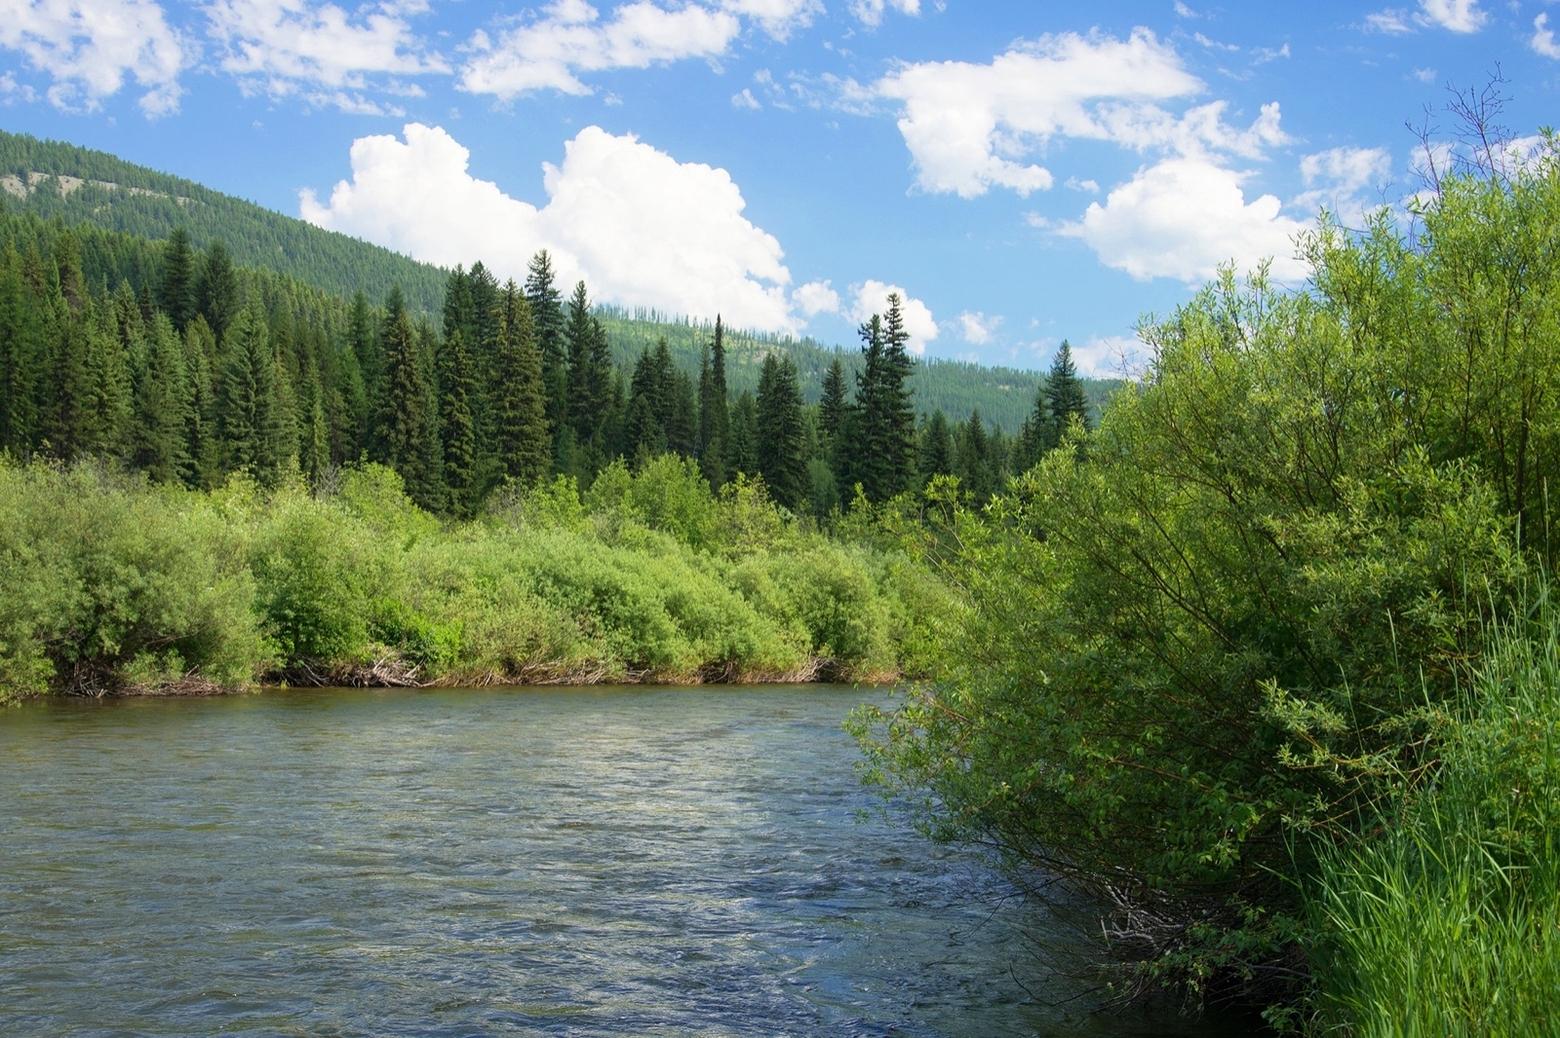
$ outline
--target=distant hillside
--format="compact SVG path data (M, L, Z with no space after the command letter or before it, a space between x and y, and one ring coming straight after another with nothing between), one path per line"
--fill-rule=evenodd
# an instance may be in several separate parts
M71 224L86 223L144 238L162 239L182 225L198 248L222 239L238 264L275 271L343 297L361 291L377 303L399 284L411 309L431 316L441 310L447 271L345 235L320 228L181 178L123 161L107 153L0 131L0 205ZM963 418L975 410L1006 431L1016 431L1031 406L1041 376L1034 372L934 359L918 365L913 381L918 409L925 413L940 409L953 418ZM756 387L763 356L776 350L795 358L806 399L817 400L822 376L837 355L852 372L860 359L855 344L835 348L812 340L733 330L727 338L731 385L736 392ZM665 336L680 367L697 369L699 351L714 329L706 323L604 307L600 308L618 359L627 362ZM1098 406L1116 383L1089 382L1090 397Z

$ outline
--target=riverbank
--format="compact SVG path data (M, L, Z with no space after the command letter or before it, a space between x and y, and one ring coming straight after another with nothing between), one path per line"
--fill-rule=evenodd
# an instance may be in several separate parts
M619 464L603 472L585 494L564 480L515 495L473 522L445 523L411 505L393 472L372 466L337 473L327 487L307 488L296 481L268 491L241 479L211 493L160 487L106 467L0 466L0 642L0 702L42 695L203 695L262 684L412 687L557 684L878 682L918 671L919 629L946 611L945 586L906 555L792 519L749 482L713 494L691 462L664 456L631 473Z

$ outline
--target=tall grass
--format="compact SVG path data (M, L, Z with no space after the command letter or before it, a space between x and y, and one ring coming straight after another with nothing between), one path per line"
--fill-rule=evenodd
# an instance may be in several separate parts
M1560 603L1542 589L1522 616L1491 628L1487 647L1433 776L1421 789L1408 789L1367 837L1324 855L1309 905L1318 931L1326 936L1313 950L1313 969L1318 988L1318 1031L1376 1038L1560 1034L1560 866L1555 828L1560 778Z

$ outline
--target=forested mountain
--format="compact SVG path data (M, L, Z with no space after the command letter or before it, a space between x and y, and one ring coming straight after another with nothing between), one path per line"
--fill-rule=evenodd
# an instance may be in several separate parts
M131 164L106 153L0 131L0 206L77 226L89 225L152 240L164 240L181 227L197 250L221 240L235 265L273 271L345 299L360 291L370 300L381 303L397 286L413 316L434 316L442 308L449 271L417 262L386 249L282 215L178 177ZM987 422L1009 435L1019 432L1043 378L1037 372L935 359L918 363L910 377L916 411L927 418L939 410L957 421L978 410ZM756 391L767 354L778 353L793 360L804 401L815 404L822 396L824 379L833 360L840 359L849 378L860 370L860 353L853 347L835 348L808 338L798 339L727 328L725 338L731 392ZM656 313L599 306L593 309L605 328L614 359L624 366L665 338L674 366L692 371L713 334L713 326ZM1096 410L1115 383L1085 379L1085 389ZM89 236L83 236L83 259L89 279L94 273ZM145 280L145 272L118 271L137 284Z

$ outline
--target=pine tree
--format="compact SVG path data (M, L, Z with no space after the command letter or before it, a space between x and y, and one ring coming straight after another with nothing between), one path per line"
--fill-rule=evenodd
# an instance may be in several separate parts
M217 341L221 340L241 306L239 283L230 256L223 242L217 241L208 248L202 263L195 290L195 310L204 318Z
M938 409L925 424L921 435L920 474L926 480L942 475L953 474L952 442L948 422L942 410Z
M37 382L44 358L44 331L41 306L30 291L23 273L21 255L9 244L0 262L0 452L24 458L31 453L39 433Z
M1023 471L1038 463L1045 454L1056 446L1056 427L1052 420L1049 401L1049 383L1043 380L1038 388L1031 414L1024 420L1015 449L1016 459Z
M845 485L847 474L846 437L850 408L843 366L839 358L835 356L823 379L818 415L818 423L822 455L834 476L836 487Z
M745 390L737 399L731 409L730 420L729 472L753 475L758 473L758 459L757 448L758 434L755 398L751 392Z
M874 429L874 447L884 454L887 481L880 489L884 500L914 485L916 456L915 413L908 382L915 363L908 352L909 334L904 325L902 301L898 293L890 293L883 325L883 360L879 401L881 408L880 425Z
M700 416L699 455L702 472L712 487L718 488L727 481L730 431L730 421L722 318L717 314L713 341L709 349L702 354L699 388L699 410Z
M444 481L449 494L448 507L455 516L468 517L475 513L480 493L475 422L472 411L474 389L470 357L465 345L466 337L459 322L449 332L438 353L440 436L443 449Z
M263 483L273 483L284 467L280 449L283 439L275 388L276 366L264 318L252 307L244 307L233 321L222 349L222 365L217 396L217 436L221 466L226 472L247 471Z
M579 281L568 304L565 338L567 345L567 399L569 423L577 444L587 444L591 441L605 401L600 394L605 387L595 368L597 358L595 344L597 326L592 317L585 282Z
M995 475L993 471L989 440L984 423L977 408L972 414L961 430L957 447L956 472L964 489L975 502L981 503L989 499L995 489Z
M1069 342L1064 339L1047 376L1047 399L1053 432L1052 444L1060 443L1074 417L1087 429L1090 425L1089 407L1084 387L1077 375Z
M645 349L636 364L630 384L625 434L625 452L629 458L637 463L662 453L667 449L667 439L663 416L666 410L664 402L666 391L664 375L656 355Z
M181 225L173 230L163 250L162 268L157 297L158 305L180 333L195 312L196 296L196 277L194 256L187 231Z
M541 358L529 304L512 280L504 288L499 306L499 327L493 407L499 477L522 486L532 486L547 476L552 459L553 439L547 420Z
M186 368L183 343L165 316L159 314L152 324L142 360L135 375L134 398L134 419L132 424L130 462L156 482L173 483L182 480L189 469L188 435L190 430L192 393Z
M185 367L190 389L186 436L188 466L183 474L186 484L194 488L210 488L216 484L220 462L220 451L217 432L214 367L217 353L214 336L203 317L197 316L187 327L183 342Z
M773 499L785 507L797 512L804 501L808 489L801 396L795 366L789 358L781 361L771 352L763 363L756 402L757 450L758 468Z
M407 313L401 291L396 287L387 300L381 338L386 365L385 460L402 476L408 495L423 508L436 509L444 504L441 464L430 444L437 446L437 416L430 408L431 395L419 337Z
M530 261L525 286L525 296L530 308L536 342L541 354L542 374L546 403L546 419L556 439L565 427L569 427L567 344L565 340L565 319L561 303L561 295L555 286L555 273L549 253L544 249L536 253Z

